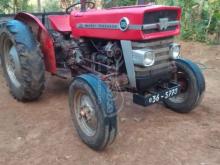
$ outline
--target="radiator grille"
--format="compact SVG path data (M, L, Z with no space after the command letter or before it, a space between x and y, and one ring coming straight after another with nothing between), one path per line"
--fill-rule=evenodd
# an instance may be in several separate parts
M168 18L169 21L177 21L177 17L178 13L176 10L163 10L161 11L152 12L148 13L145 13L143 22L145 23L143 24L154 24L159 23L159 19L164 18ZM160 32L160 29L156 28L157 29L150 29L144 30L142 31L146 34L157 32ZM165 30L162 31L166 31L175 30L177 28L177 24L176 26L170 26Z
M169 72L174 69L175 66L170 57L169 52L169 47L172 42L173 44L173 38L169 38L167 39L161 40L156 40L149 42L150 41L138 42L132 42L132 48L135 49L143 49L145 48L154 50L155 54L155 62L153 66L146 67L136 66L135 67L135 71L137 76L145 76L157 74L161 74L164 72Z

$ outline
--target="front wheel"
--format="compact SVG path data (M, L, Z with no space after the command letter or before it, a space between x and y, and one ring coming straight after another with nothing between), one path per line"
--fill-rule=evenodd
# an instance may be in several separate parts
M93 75L87 74L88 75L83 75L74 79L70 86L69 91L69 97L70 109L74 125L79 135L83 142L93 149L97 150L101 150L105 148L109 144L113 142L116 136L117 132L117 123L115 107L110 90L107 87L99 78Z
M180 59L176 61L177 71L174 76L174 80L178 82L180 84L181 88L180 93L176 96L164 101L165 105L172 110L176 112L183 113L187 113L191 111L201 102L204 90L205 90L205 81L202 73L198 66L190 61L181 59Z

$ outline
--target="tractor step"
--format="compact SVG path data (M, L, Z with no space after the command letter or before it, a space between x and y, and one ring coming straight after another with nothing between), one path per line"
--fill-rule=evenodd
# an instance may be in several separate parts
M59 77L63 79L68 79L72 77L71 75L71 71L69 69L57 68L57 70L56 74L52 74L55 76Z

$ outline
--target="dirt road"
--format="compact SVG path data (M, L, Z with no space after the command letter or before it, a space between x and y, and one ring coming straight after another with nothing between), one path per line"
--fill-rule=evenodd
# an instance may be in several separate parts
M81 142L73 128L68 107L67 93L68 89L68 82L49 76L46 83L46 89L39 101L31 103L20 103L16 101L9 95L8 90L2 77L2 70L0 77L0 165L88 165L92 164L97 165L106 165L125 164L132 165L136 164L145 165L220 165L220 46L209 46L202 44L188 42L188 43L183 42L182 44L184 57L190 58L197 62L205 65L205 73L207 85L206 93L202 103L196 110L189 114L185 115L175 113L163 107L163 105L155 105L145 108L132 104L131 95L126 95L126 99L123 110L120 114L119 125L119 134L114 144L109 147L103 152L96 152L90 149Z

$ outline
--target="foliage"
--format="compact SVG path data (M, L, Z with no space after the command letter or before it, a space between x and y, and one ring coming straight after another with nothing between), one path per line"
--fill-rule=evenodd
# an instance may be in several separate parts
M121 6L134 5L136 2L136 0L124 0L122 1L117 1L117 6Z
M182 33L181 38L184 39L198 41L210 43L220 43L220 0L176 0L178 1L172 0L157 0L156 2L159 4L172 5L181 6L182 8Z
M43 4L43 9L47 12L57 11L55 12L60 11L61 11L60 4L60 0L46 0L44 6Z
M12 9L11 6L11 1L7 0L1 0L0 3L0 13L4 13L8 12Z
M33 11L33 6L29 5L29 0L0 0L0 13L6 14L8 13L12 13L22 11Z

